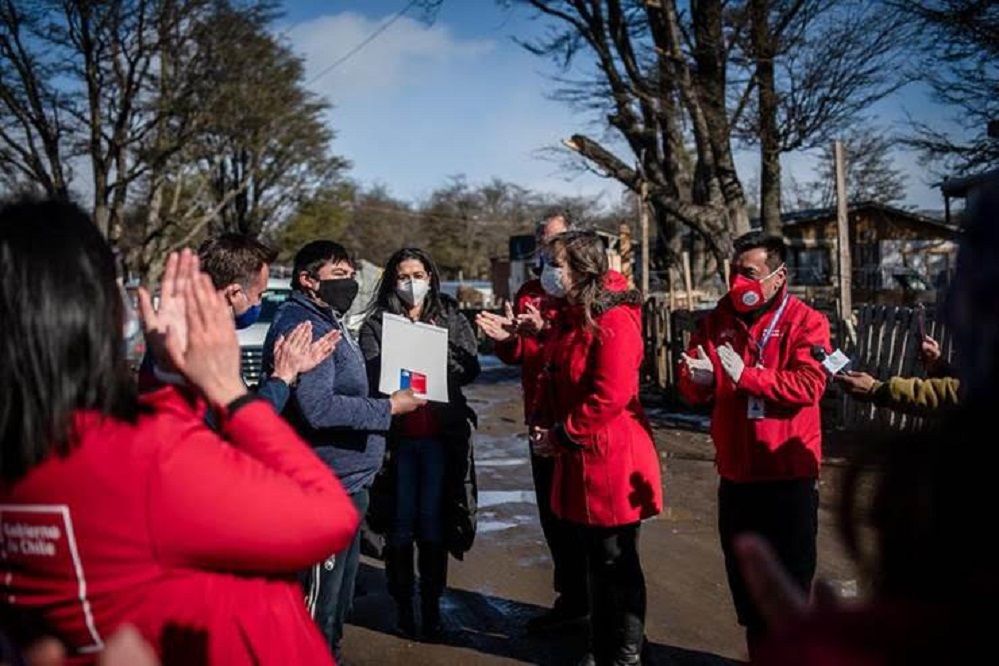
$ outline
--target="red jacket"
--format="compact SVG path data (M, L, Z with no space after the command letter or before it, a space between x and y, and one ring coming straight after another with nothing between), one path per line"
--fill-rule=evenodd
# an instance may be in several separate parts
M203 412L170 386L142 396L147 412L133 425L87 413L77 415L78 446L66 457L50 457L17 482L0 488L0 532L3 536L0 569L4 598L18 612L32 611L65 644L73 664L92 663L103 642L122 623L132 623L156 649L165 664L333 664L329 649L306 611L295 573L347 547L360 521L352 503L332 473L265 402L254 400L219 420L223 439L203 425Z
M497 343L495 349L497 357L508 365L522 365L521 378L525 416L525 421L531 421L531 410L537 401L537 392L543 367L542 346L551 333L551 328L547 328L534 336L513 335L508 341ZM545 322L551 327L557 319L563 301L550 297L544 290L539 279L532 279L523 284L515 296L514 313L518 315L527 312L526 304L530 304L539 309Z
M540 425L554 426L557 436L563 443L558 452L551 496L552 509L560 518L585 525L614 526L633 523L661 512L663 495L659 457L654 446L649 424L639 401L640 370L644 351L640 306L636 303L626 303L628 294L623 277L616 273L608 279L608 287L615 290L618 303L609 307L596 317L597 331L590 330L586 325L580 308L567 309L544 348L545 372L538 398L543 416Z
M829 324L826 317L792 296L763 351L762 368L757 365L756 346L773 320L785 291L775 297L773 303L760 318L748 326L736 313L727 296L721 299L715 309L700 322L687 351L691 355L702 344L714 366L715 382L711 389L693 382L685 365L681 364L679 388L682 397L693 405L714 401L710 432L716 448L716 464L721 477L734 482L763 481L818 477L821 457L821 428L819 402L826 388L826 373L812 354L813 347L820 346L828 352L830 348ZM723 369L716 348L727 341L747 364L736 387ZM749 395L763 398L764 418L751 418L747 415Z

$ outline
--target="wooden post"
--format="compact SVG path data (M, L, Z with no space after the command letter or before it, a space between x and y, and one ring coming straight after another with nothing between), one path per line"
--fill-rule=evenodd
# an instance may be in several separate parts
M693 293L690 263L690 257L689 252L685 251L682 254L682 258L683 276L687 301L686 310L693 310Z
M839 296L839 316L841 324L846 324L852 320L852 266L850 250L849 223L847 202L844 148L842 142L836 140L834 147L836 182L837 206Z
M676 281L674 278L674 271L671 265L668 270L669 300L669 311L672 312L676 309Z
M648 187L647 182L643 178L640 184L639 205L639 216L641 239L641 289L643 298L647 298L649 293L649 221L647 201L648 193Z
M627 223L621 223L619 230L619 252L621 256L621 272L627 280L629 288L635 288L632 237L632 233L630 227Z

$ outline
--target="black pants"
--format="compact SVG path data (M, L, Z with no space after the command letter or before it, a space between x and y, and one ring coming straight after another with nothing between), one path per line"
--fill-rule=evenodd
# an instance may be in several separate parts
M611 527L576 526L587 556L590 591L590 646L599 664L608 663L630 647L636 655L641 648L647 603L645 580L638 553L638 544L641 522L627 525Z
M766 624L750 598L732 547L732 539L740 533L753 532L767 539L784 567L804 592L809 592L816 569L818 517L818 492L816 479L801 479L767 482L735 483L722 479L718 491L718 510L719 532L724 555L729 586L740 624L745 626L750 636L762 634L766 629Z
M550 500L555 466L555 457L540 457L531 454L532 473L540 522L554 564L554 588L560 599L559 603L571 609L584 614L588 606L587 577L587 565L585 553L577 527L560 519L553 513Z

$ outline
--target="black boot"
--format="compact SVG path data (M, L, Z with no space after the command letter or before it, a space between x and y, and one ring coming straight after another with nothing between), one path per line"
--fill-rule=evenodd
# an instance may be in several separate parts
M441 637L443 630L440 608L440 600L446 585L448 558L448 553L443 544L422 542L418 546L418 566L420 579L421 613L422 633L424 640L435 641Z
M399 634L407 638L416 638L416 625L414 609L414 588L415 578L413 566L413 543L404 546L398 547L385 547L385 568L387 580L388 591L395 601L397 612L397 630Z
M608 601L611 608L612 640L608 646L609 663L613 666L637 666L641 664L641 657L644 641L644 620L646 605L644 579L632 580L628 583L610 585Z
M620 619L621 624L619 636L619 642L614 652L612 666L639 666L641 662L641 656L644 640L644 623L642 618L630 612L625 612Z

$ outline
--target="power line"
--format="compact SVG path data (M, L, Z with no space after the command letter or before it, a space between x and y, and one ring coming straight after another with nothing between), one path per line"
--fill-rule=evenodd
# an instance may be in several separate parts
M310 85L320 78L324 76L337 67L345 62L357 53L386 30L416 4L417 0L411 0L408 4L391 18L353 48L334 62L325 68L305 83L306 86Z

